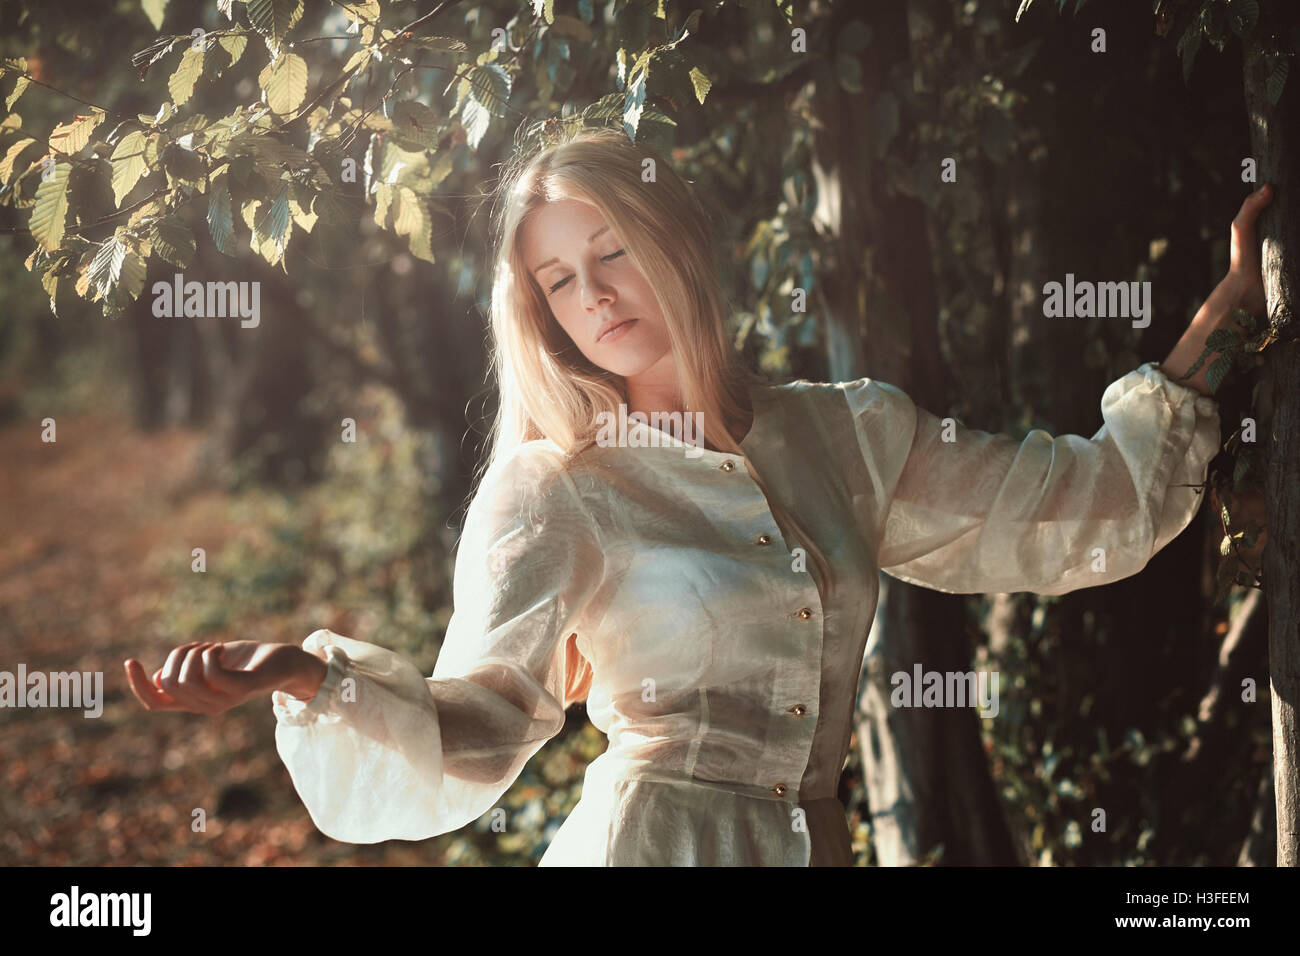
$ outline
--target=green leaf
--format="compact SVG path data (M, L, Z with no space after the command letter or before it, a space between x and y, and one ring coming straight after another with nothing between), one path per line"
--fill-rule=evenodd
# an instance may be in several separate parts
M640 69L633 76L624 97L622 112L623 127L629 138L634 141L644 107L648 70Z
M178 106L188 101L192 95L197 81L203 72L204 60L204 52L202 48L196 49L192 47L186 49L176 69L168 79L168 89L173 102Z
M504 116L506 112L506 105L512 89L511 75L502 67L496 64L486 64L474 67L469 75L470 95L477 97L482 104L488 107L494 116Z
M690 71L690 76L698 102L703 104L707 95L711 88L711 81L703 71L698 67L693 67Z
M229 59L227 66L223 70L234 66L242 56L247 46L247 37L243 35L232 35L230 36L223 36L218 39L219 44L228 55Z
M30 81L28 77L21 75L16 79L14 88L6 98L5 105L7 110L12 110L14 103L20 98L22 94L29 85Z
M392 229L392 199L394 187L386 183L380 182L375 184L374 191L376 202L373 217L375 224L383 229Z
M245 207L243 217L253 231L252 248L270 264L275 265L283 258L284 252L290 240L292 220L288 199L287 183L271 203L255 202Z
M397 235L408 237L409 248L414 256L430 263L435 261L432 246L432 218L427 199L418 195L409 187L402 186L397 191L398 204L393 221L393 228Z
M488 109L473 98L467 98L461 109L461 120L466 132L466 140L471 149L477 149L490 124L491 115Z
M234 226L230 196L226 176L222 174L214 178L209 198L207 217L209 232L217 249L223 254L233 256L238 252L234 236Z
M55 163L53 174L48 181L43 180L38 187L30 222L31 233L41 247L50 252L62 245L68 208L67 186L69 174L72 168L71 163Z
M392 120L395 137L409 144L424 148L432 148L437 142L440 128L439 117L431 108L416 100L404 100L392 104Z
M91 114L79 115L71 122L59 124L50 135L49 144L59 152L70 155L78 152L88 143L95 128L103 122L106 114L95 108Z
M342 5L343 11L350 23L355 23L359 25L374 24L379 22L381 18L381 10L378 0L360 0L360 2L347 3Z
M1239 346L1241 339L1239 334L1229 329L1220 328L1212 331L1206 339L1205 346L1212 351L1221 353L1233 350Z
M302 57L285 51L259 73L259 84L265 92L267 104L275 115L284 116L296 110L306 98L308 73L306 61Z
M291 183L289 204L292 219L305 233L310 233L318 219L318 214L312 209L317 193L313 190L295 183Z
M290 30L302 17L304 10L303 0L248 0L248 13L253 27L265 37L269 37L273 42L267 44L273 51L278 49Z
M1221 355L1211 364L1206 374L1206 383L1211 393L1215 393L1233 366L1230 356Z
M206 180L207 168L199 154L173 144L164 152L163 165L167 178L168 187L172 188L179 183L189 185L199 192L206 192L207 185Z
M37 141L29 137L24 137L12 144L0 162L0 185L7 185L12 177L16 162L20 155L32 146L37 145Z
M154 29L157 30L161 29L166 9L168 5L168 0L141 0L141 5L144 12L149 19Z
M119 233L101 244L92 261L87 274L89 281L95 288L94 300L111 300L110 304L120 307L138 296L143 287L145 279L145 264L142 258L132 250L125 236Z
M461 119L467 134L467 141L471 148L476 149L487 129L492 116L505 116L506 104L511 88L511 79L505 69L495 64L479 65L470 70L464 99L461 106Z
M146 144L145 133L137 130L129 133L119 141L110 159L112 166L112 181L116 206L120 208L123 200L148 171L143 155Z
M192 262L196 253L196 243L192 232L179 218L173 215L160 220L151 226L150 237L154 252L166 261L182 269L187 268Z

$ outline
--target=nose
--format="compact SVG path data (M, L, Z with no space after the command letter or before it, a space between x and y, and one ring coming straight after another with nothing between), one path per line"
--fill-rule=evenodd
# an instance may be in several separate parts
M589 311L603 311L615 302L617 297L613 286L600 280L593 272L588 272L581 280L581 300L583 307Z

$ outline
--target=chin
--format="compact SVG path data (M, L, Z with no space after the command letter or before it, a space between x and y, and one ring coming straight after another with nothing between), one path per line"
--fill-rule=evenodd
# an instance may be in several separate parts
M663 355L626 354L626 355L604 356L604 361L594 362L600 367L611 373L627 379L641 374L655 365L662 359Z

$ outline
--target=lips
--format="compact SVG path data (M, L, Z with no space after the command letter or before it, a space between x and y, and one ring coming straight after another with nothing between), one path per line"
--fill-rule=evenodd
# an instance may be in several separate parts
M603 324L596 338L596 342L600 342L606 338L609 334L626 325L636 321L635 317L630 319L611 320Z

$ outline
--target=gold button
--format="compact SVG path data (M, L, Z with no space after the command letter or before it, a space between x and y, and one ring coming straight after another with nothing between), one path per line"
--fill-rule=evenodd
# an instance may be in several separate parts
M734 470L735 466L734 462L730 460L726 460L721 464L720 468L725 472L730 472Z
M807 620L811 618L812 614L811 609L804 607L797 612L799 617L803 620Z
M770 536L766 534L760 534L757 539L757 544L764 546L770 544L771 540Z
M771 788L772 792L773 792L779 796L782 795L786 792L786 785L778 783Z
M796 704L788 709L788 712L795 716L800 717L806 713L806 707L802 704Z

